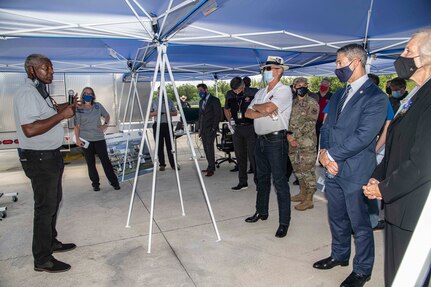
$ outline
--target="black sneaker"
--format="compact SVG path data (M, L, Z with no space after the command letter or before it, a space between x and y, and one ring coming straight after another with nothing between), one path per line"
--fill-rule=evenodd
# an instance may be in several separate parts
M76 245L73 243L66 243L57 242L52 245L53 253L60 252L66 252L72 250L76 248Z
M69 270L71 269L71 265L68 264L57 260L54 258L52 258L52 259L43 264L34 264L34 270L39 272L46 271L44 272L55 273L64 272Z
M100 187L99 186L95 186L94 185L93 190L96 192L100 191Z
M241 184L236 185L238 186L232 187L232 190L236 191L244 189L247 189L248 187L248 185L247 184L243 185Z

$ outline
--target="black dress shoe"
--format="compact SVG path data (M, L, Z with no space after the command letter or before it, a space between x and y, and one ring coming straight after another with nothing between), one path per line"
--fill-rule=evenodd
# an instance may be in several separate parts
M66 252L72 250L76 248L76 245L73 243L66 243L57 242L52 245L53 253L60 252Z
M229 171L231 172L235 172L239 171L238 166L235 166L234 168Z
M100 187L98 186L94 186L93 189L95 192L100 191Z
M114 188L114 190L120 190L121 189L120 185L113 186Z
M209 177L210 177L214 175L214 171L207 171L206 175L204 176Z
M71 266L69 264L59 261L54 258L51 259L43 264L34 264L34 270L39 272L46 271L44 272L55 273L64 272L70 270L71 268Z
M364 275L353 272L341 283L340 287L360 287L364 286L366 282L370 280L371 276L372 275Z
M250 169L246 172L249 174L250 174L254 173L252 169Z
M293 183L293 185L299 185L299 181L297 178Z
M267 214L265 215L259 214L257 211L254 215L245 219L245 222L252 223L256 222L260 219L261 220L267 220L268 216Z
M339 265L342 266L348 266L350 262L346 261L338 261L332 258L333 257L329 257L324 259L323 259L314 263L313 266L314 268L319 269L327 270Z
M288 229L289 226L280 224L276 232L275 237L282 238L286 236Z

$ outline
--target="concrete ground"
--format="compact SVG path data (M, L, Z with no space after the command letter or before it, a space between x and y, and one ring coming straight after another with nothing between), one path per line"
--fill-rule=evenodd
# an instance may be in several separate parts
M60 241L77 243L78 248L72 251L55 255L56 258L72 265L72 269L66 273L51 274L33 271L33 259L31 253L33 203L31 186L19 165L15 152L1 152L0 158L0 192L19 192L19 202L13 202L6 198L0 198L0 206L8 206L7 217L0 222L0 286L190 286L338 286L351 272L352 258L349 267L339 267L325 271L312 268L313 262L329 256L331 239L327 217L327 205L322 193L316 194L314 208L301 213L292 208L292 219L288 235L282 239L274 237L278 224L278 215L275 193L271 193L270 214L269 220L245 224L244 219L254 213L256 190L250 176L248 190L232 192L231 187L238 183L237 174L229 171L234 165L223 163L213 177L204 179L222 240L218 243L204 200L194 163L191 159L185 137L180 137L179 142L178 160L181 166L180 176L186 216L182 217L174 171L169 168L162 172L157 172L157 183L154 226L151 253L147 254L152 173L141 176L138 182L131 221L131 228L125 228L133 182L128 181L121 184L121 190L116 191L107 184L102 168L98 167L101 174L101 191L93 193L84 160L75 160L66 165L63 181L64 194L57 225ZM376 258L372 278L365 286L383 286L383 231L375 231ZM200 169L206 168L206 159L199 158ZM291 193L296 194L299 187L291 185Z

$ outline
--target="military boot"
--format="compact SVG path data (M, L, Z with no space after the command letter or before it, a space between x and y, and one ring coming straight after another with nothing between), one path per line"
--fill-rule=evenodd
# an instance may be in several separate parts
M304 211L308 209L312 209L314 207L312 197L313 197L313 193L307 193L304 200L300 203L294 207L295 209L300 211Z
M301 202L305 200L306 196L306 191L304 182L301 180L299 180L300 186L299 184L300 190L300 192L296 195L291 197L291 201L294 202Z

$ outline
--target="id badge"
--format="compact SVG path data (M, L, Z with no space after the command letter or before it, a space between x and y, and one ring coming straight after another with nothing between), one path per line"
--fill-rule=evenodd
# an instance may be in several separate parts
M243 113L239 112L237 114L237 119L242 119L242 114Z

